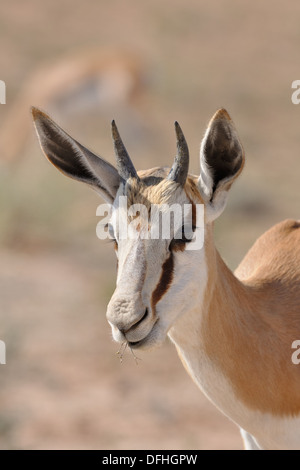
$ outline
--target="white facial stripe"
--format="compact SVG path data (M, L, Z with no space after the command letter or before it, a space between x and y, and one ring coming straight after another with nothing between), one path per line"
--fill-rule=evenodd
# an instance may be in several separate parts
M117 285L123 289L133 292L141 291L144 283L146 273L147 265L145 253L145 241L139 238L136 240L129 240L120 241L119 246L119 264L117 281Z

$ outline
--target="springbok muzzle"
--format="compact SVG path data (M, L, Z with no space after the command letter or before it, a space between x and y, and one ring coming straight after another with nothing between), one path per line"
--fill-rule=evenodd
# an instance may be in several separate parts
M140 341L146 337L151 330L154 323L151 321L150 308L143 303L141 294L139 293L130 294L122 293L117 288L108 305L107 312L107 318L112 328L113 336L116 341L121 342L126 341L135 343Z

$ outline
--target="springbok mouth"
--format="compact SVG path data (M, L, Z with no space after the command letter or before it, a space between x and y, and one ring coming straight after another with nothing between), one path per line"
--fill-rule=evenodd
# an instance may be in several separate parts
M145 337L144 339L136 342L128 342L129 347L132 349L138 348L140 344L144 341Z
M145 337L142 339L138 341L128 341L128 346L132 349L137 349L142 346L146 344L152 332L152 329L149 334Z
M138 341L129 341L127 342L128 346L132 349L137 349L145 345L150 342L153 342L150 340L154 340L155 343L155 335L153 338L153 331L158 322L158 318L157 318L150 331L144 338Z

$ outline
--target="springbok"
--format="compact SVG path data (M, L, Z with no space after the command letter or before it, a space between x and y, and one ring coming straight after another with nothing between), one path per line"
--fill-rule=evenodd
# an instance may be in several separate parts
M161 344L168 335L176 347L181 360L191 377L211 402L240 427L246 449L300 449L300 369L291 359L293 342L300 338L300 221L286 220L274 226L257 240L233 275L215 248L213 237L213 222L224 210L231 185L241 172L244 164L244 151L233 122L226 110L221 109L212 117L201 144L199 177L188 174L189 152L183 133L176 122L177 154L172 169L157 168L137 173L113 121L112 131L117 162L117 169L73 139L44 113L33 107L33 116L41 147L47 158L66 175L90 185L113 207L110 228L114 236L118 261L117 287L108 305L107 316L115 341L129 345L131 349L148 348ZM204 204L204 244L200 250L187 250L190 239L178 238L146 240L137 234L136 238L120 239L115 215L119 209L118 201L121 196L127 196L130 203L157 204Z

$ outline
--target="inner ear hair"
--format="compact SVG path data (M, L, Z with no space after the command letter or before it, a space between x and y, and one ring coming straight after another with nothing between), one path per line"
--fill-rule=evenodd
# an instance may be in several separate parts
M204 147L205 160L212 172L213 185L212 192L213 194L220 182L228 179L231 180L241 170L243 163L243 149L238 139L235 131L229 123L222 121L216 121L210 131L209 136L206 140Z
M244 151L233 122L227 112L223 108L215 114L210 123L207 130L201 146L201 166L204 171L205 175L202 175L202 179L205 183L206 187L205 193L209 196L209 200L212 201L217 189L221 189L225 191L229 190L232 183L242 170L244 163Z

